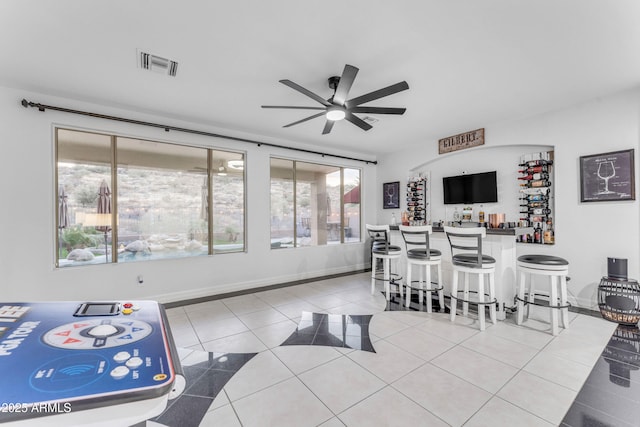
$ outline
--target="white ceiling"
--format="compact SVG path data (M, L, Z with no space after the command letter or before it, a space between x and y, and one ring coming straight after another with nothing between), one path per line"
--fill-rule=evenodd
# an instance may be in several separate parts
M189 120L194 127L207 125L228 130L229 134L255 135L263 140L315 147L324 151L344 150L373 156L482 127L561 108L640 85L640 1L636 0L341 0L310 1L292 0L197 1L187 0L121 0L99 1L73 0L1 0L0 5L0 85ZM332 95L326 78L340 74L346 62L359 68L349 99L406 79L411 89L370 103L374 106L407 107L404 116L374 116L380 120L367 133L346 121L337 123L330 135L321 135L325 119L318 118L290 128L281 127L316 112L261 109L262 104L319 106L312 100L277 82L286 78L328 99ZM180 62L176 78L142 70L137 66L137 48Z

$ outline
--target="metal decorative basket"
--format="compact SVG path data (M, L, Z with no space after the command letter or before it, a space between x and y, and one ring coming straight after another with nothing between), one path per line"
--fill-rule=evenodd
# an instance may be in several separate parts
M606 319L620 324L631 325L637 324L640 320L640 286L636 280L620 280L607 277L603 277L598 287L598 306L602 316Z

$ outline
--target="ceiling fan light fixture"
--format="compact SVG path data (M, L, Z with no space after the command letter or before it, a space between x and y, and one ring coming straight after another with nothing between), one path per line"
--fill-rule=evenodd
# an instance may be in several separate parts
M328 109L327 108L326 117L328 120L337 121L342 120L345 118L346 114L344 109L337 107L332 107Z

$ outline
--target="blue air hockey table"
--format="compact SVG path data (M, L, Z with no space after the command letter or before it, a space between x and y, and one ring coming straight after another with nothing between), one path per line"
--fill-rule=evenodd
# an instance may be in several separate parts
M158 415L165 409L169 399L180 393L185 384L180 364L163 307L155 301L111 301L107 302L76 302L0 303L0 426L49 426L56 425L129 426Z

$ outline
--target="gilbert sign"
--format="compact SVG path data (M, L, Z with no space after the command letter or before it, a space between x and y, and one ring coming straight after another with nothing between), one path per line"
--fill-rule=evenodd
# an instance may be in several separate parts
M439 154L447 153L463 149L484 145L484 128L444 138L439 140Z

